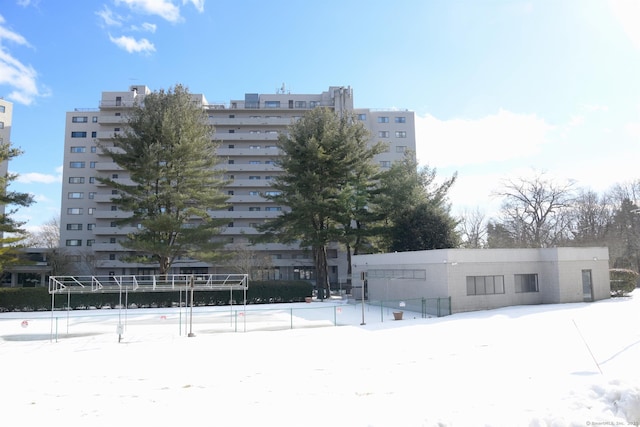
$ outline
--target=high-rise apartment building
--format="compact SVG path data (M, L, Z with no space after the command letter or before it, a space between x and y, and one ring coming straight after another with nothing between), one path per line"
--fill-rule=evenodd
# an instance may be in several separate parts
M0 144L10 144L10 137L12 122L13 103L0 98ZM8 171L8 160L0 161L0 176L5 176ZM0 208L0 213L5 213L5 207L3 204Z
M326 107L338 112L352 112L370 130L372 141L388 142L389 149L374 160L386 169L393 161L402 159L406 150L415 150L414 112L389 110L353 109L353 90L349 87L330 87L327 91L317 94L292 94L283 89L273 94L246 93L244 98L226 103L209 103L203 95L193 95L194 101L201 105L215 130L214 138L219 142L218 154L223 160L222 164L228 184L224 190L229 197L227 210L212 212L212 216L225 219L227 225L222 232L232 249L246 247L250 237L257 234L256 226L280 214L287 206L278 206L265 198L269 193L271 180L281 172L273 163L280 153L276 145L280 132L311 108ZM127 110L137 102L141 102L150 91L146 86L134 85L128 91L103 92L98 109L78 109L67 113L66 119L61 216L61 247L66 248L70 260L75 263L77 274L117 275L152 274L158 271L150 265L126 263L121 256L126 253L118 242L134 229L116 226L116 220L127 215L110 202L115 194L112 189L97 182L96 177L108 177L126 182L129 175L99 151L98 141L106 142L125 127ZM311 254L295 245L270 243L256 245L246 249L254 260L267 258L268 262L256 266L264 267L261 277L279 279L314 278L313 260ZM336 244L329 249L330 282L345 282L347 274L346 257ZM173 265L173 273L204 272L229 272L229 266L214 266L190 260L180 260Z

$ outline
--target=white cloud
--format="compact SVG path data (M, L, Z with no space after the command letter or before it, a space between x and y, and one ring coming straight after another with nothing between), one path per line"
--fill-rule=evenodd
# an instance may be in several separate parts
M17 178L16 181L23 184L40 183L46 184L57 183L61 183L61 175L57 175L45 174L34 172L29 173L20 173Z
M608 106L604 105L592 104L583 104L582 107L585 110L589 112L594 112L601 111L605 112L609 110Z
M180 9L170 1L166 0L115 0L115 4L118 5L124 4L130 9L135 12L150 15L156 15L172 23L180 22L182 18L180 14Z
M613 10L615 16L620 22L625 32L629 38L638 49L640 49L640 27L637 22L640 22L640 3L636 0L609 0L609 4Z
M96 15L100 16L103 20L105 25L110 27L117 26L122 26L123 18L112 11L105 5L103 10L96 12Z
M630 135L635 138L640 138L640 123L628 123L625 127L625 129L629 135Z
M35 98L48 95L48 91L44 90L41 94L37 84L37 78L38 74L32 66L24 64L9 51L4 44L5 40L20 46L31 47L28 41L21 35L11 30L6 26L4 17L0 14L0 85L7 85L13 89L7 96L10 100L27 105L31 104Z
M500 162L532 155L540 151L541 147L547 140L547 133L554 128L534 114L517 114L501 109L497 114L490 115L479 119L462 119L440 120L430 115L416 118L417 156L421 163L436 167L458 166L491 162Z
M144 52L149 53L155 51L155 46L148 40L144 38L139 40L137 40L132 37L123 36L116 38L109 36L111 41L119 47L125 50L130 53L139 52Z
M186 4L191 3L201 14L204 10L204 6L205 0L183 0L183 5Z

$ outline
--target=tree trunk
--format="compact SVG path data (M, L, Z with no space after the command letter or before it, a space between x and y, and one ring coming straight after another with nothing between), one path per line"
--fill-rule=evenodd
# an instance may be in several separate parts
M327 261L326 248L323 244L323 246L314 247L313 250L316 273L316 281L317 295L320 300L324 300L327 296L328 284L328 274Z

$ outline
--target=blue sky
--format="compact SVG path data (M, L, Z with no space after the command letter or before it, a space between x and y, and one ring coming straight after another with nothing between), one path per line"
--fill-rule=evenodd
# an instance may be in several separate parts
M59 215L65 112L78 108L97 108L102 91L123 90L134 84L144 84L155 90L183 83L194 93L203 93L210 102L244 98L245 92L273 93L284 83L293 93L318 93L333 85L350 85L354 90L356 107L409 109L416 112L417 149L420 162L435 167L443 178L457 171L459 179L450 194L454 213L477 208L491 216L500 201L490 196L508 178L527 176L535 171L544 171L557 180L575 179L577 186L604 192L614 184L640 179L640 0L467 0L431 1L327 0L319 1L187 0L113 0L69 2L57 0L5 0L0 8L0 96L15 103L11 142L25 151L9 168L21 176L11 189L35 194L37 203L19 211L15 218L26 221L29 229Z

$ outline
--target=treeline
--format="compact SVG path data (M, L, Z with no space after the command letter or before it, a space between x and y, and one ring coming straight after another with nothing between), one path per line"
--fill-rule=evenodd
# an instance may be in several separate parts
M567 246L608 246L612 268L623 268L638 271L640 266L640 179L631 182L616 184L609 190L601 194L589 189L579 187L572 181L560 182L551 178L542 172L537 172L533 177L505 181L503 188L494 194L502 199L500 211L494 217L488 218L479 210L464 213L459 220L459 230L462 240L462 248L525 248Z

